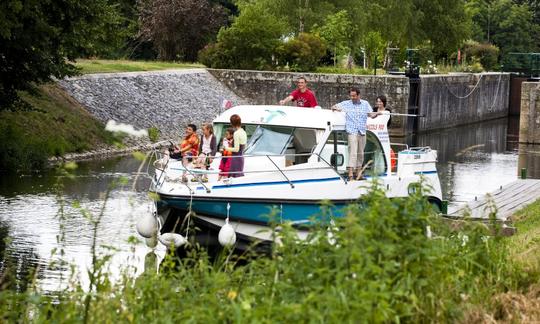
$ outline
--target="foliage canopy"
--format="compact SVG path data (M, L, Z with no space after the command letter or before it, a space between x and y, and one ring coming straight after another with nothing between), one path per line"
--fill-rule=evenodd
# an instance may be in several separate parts
M75 68L70 62L79 57L91 55L98 52L105 46L104 31L114 29L118 22L116 8L106 0L85 1L69 0L7 0L0 3L0 110L11 108L18 99L17 90L30 90L34 82L41 83L49 81L53 77L60 78L78 73Z

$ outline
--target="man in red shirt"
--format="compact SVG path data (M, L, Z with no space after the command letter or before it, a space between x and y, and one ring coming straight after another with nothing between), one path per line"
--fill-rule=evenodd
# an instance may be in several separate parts
M280 105L283 105L287 103L292 100L296 102L296 107L314 107L318 105L314 94L311 90L307 88L307 80L303 77L298 77L297 84L298 88L291 92L291 94L279 102Z

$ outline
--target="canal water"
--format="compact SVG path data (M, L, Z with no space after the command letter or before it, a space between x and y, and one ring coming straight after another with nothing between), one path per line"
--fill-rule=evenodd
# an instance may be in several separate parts
M139 239L135 229L136 220L141 215L152 212L153 204L147 192L151 180L138 171L141 162L131 157L123 157L107 160L80 162L70 177L54 171L10 176L5 174L0 175L0 239L0 278L8 271L14 274L21 283L27 282L30 273L45 291L54 291L64 287L72 270L69 266L50 265L52 260L62 259L73 265L84 282L86 267L91 264L92 229L93 221L103 212L97 236L97 242L99 253L115 255L108 266L112 274L119 275L124 268L136 273L143 271L145 255L151 250L141 241L135 241L133 237ZM407 139L411 146L430 146L438 151L438 171L442 183L443 197L451 201L451 208L497 189L517 179L518 169L527 167L529 176L540 177L540 148L521 146L517 143L518 119L500 119L493 121L419 135ZM113 187L109 198L105 201L104 194L114 181L123 178L127 183Z

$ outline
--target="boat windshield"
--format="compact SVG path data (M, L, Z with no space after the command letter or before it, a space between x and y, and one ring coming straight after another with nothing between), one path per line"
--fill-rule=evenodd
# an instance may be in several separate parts
M285 127L265 125L259 125L256 129L248 142L245 152L246 155L282 155L292 141L294 128L290 127Z

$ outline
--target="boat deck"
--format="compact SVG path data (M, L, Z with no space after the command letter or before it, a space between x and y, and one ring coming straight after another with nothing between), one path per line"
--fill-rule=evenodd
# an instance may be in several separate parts
M520 209L533 202L540 199L540 179L525 179L523 180L517 180L505 186L502 186L497 190L482 197L478 197L478 199L467 203L456 210L449 212L447 216L451 218L461 218L468 212L469 218L477 220L487 220L494 206L497 212L497 219L504 222L508 221L508 218Z

